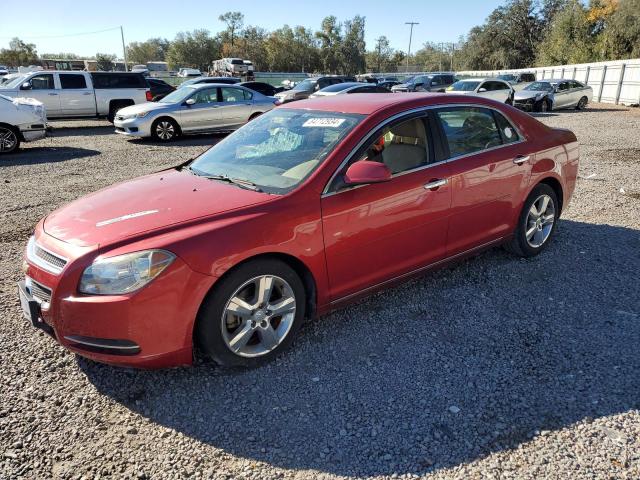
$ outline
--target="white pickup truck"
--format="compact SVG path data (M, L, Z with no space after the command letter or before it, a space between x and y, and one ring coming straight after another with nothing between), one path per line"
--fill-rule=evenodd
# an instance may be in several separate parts
M152 100L148 83L141 73L110 72L48 71L26 72L0 87L0 94L11 97L24 97L35 98L44 104L48 118L71 118L106 117L112 122L118 109Z

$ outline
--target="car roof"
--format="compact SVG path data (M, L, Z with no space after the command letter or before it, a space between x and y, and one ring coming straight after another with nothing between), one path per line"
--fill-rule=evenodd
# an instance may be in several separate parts
M288 109L303 109L323 111L369 115L379 111L388 110L407 110L434 105L462 103L469 103L469 97L464 95L437 93L425 93L417 94L411 93L363 93L355 95L341 95L323 96L284 104L277 107ZM472 99L475 104L493 106L492 102L480 97Z

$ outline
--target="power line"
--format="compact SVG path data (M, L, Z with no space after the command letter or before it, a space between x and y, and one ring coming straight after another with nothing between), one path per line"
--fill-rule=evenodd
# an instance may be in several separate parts
M21 39L43 39L60 38L80 36L89 35L111 31L118 30L122 27L118 26L101 30L86 32L67 34L56 35L40 36L23 36L25 35L4 36L0 37L0 39L12 39L17 37Z

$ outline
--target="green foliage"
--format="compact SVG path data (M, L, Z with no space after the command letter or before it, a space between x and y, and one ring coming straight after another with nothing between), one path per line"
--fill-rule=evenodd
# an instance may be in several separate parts
M128 61L129 61L135 64L145 64L152 61L165 61L167 52L171 44L167 39L159 38L152 38L142 42L132 42L128 44L127 51Z
M97 53L95 56L96 62L96 66L97 70L104 71L112 71L114 66L114 61L116 60L116 56L114 55L102 53Z
M607 20L607 27L604 31L602 45L605 57L611 59L640 58L640 0L620 0L618 7Z
M225 55L233 55L234 43L238 32L242 29L244 22L244 15L240 12L227 12L218 17L219 21L224 22L227 26L226 31L221 32L223 49ZM225 45L228 40L230 45L225 50Z
M593 56L593 39L591 35L592 26L587 19L587 10L579 0L571 0L565 7L554 15L547 33L538 47L537 64L542 66L547 65L556 65L588 62Z
M209 67L213 60L220 58L220 45L219 41L212 37L208 30L201 29L197 29L191 32L179 32L171 43L166 55L166 60L173 69L185 67L197 68L204 72L208 71Z
M32 64L37 61L38 57L35 44L26 43L16 37L10 41L8 49L0 49L0 63L8 66L15 67Z

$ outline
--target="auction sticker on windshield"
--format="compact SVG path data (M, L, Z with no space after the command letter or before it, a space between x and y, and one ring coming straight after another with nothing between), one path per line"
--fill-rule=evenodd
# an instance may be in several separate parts
M323 127L336 128L340 126L345 120L344 118L311 118L304 122L303 127Z

